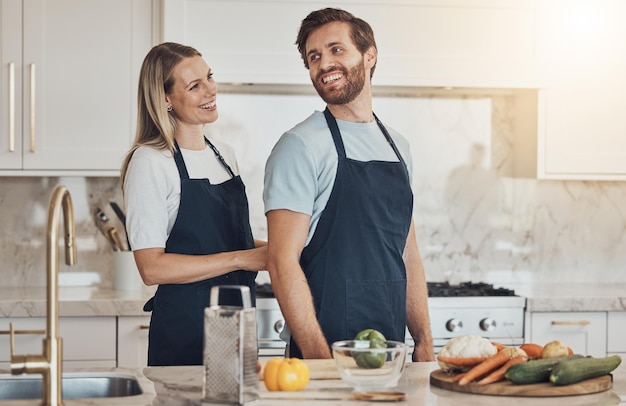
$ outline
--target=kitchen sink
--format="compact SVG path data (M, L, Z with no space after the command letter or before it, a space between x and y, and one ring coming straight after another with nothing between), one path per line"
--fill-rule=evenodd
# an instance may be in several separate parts
M136 378L131 375L119 373L64 373L62 377L62 393L64 399L125 397L139 395L143 393ZM40 375L23 375L15 376L8 374L0 374L0 400L17 399L42 399L42 379Z

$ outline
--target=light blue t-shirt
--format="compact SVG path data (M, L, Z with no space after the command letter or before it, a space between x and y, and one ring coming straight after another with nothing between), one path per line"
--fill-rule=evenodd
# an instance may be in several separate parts
M306 244L311 240L317 224L330 196L336 175L338 158L335 146L323 112L315 111L312 115L282 135L274 147L266 163L263 196L265 207L265 213L278 209L286 209L311 216L309 231ZM391 161L398 162L398 158L375 121L368 123L359 123L337 120L345 149L347 158L359 161ZM410 178L412 179L412 163L409 144L406 138L387 126L385 127L391 136L407 166Z

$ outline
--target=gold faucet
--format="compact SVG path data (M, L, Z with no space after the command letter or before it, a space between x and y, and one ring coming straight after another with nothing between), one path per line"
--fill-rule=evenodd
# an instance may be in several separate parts
M43 340L43 355L14 355L14 331L11 323L10 328L11 354L11 374L16 375L27 373L38 373L42 375L42 403L46 405L63 406L62 393L62 340L58 332L58 264L59 214L60 208L63 208L65 239L65 249L66 263L73 266L76 262L75 231L74 211L70 194L66 186L58 185L53 191L50 199L48 211L47 237L47 321L46 336Z

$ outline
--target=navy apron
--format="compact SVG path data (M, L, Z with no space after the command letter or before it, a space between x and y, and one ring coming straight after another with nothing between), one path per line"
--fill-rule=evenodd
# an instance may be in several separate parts
M300 262L311 290L318 321L329 345L338 340L353 339L358 332L367 328L379 330L390 340L404 341L406 325L406 272L403 256L412 216L413 196L405 163L388 133L376 116L376 121L400 162L375 161L363 162L347 158L341 135L335 119L327 108L324 112L338 155L337 173L331 194L310 242L302 251ZM290 343L290 356L302 358L302 354L293 337Z
M231 175L231 179L221 184L211 184L209 179L190 179L177 142L174 155L181 181L181 190L179 211L165 248L165 252L193 255L203 255L254 248L254 242L249 221L249 211L245 188L240 176L236 176L215 147L205 138L206 142L213 150L218 159ZM144 305L144 311L152 311L149 333L148 366L203 365L204 309L209 306L211 287L218 285L245 285L250 287L253 303L255 296L255 284L256 272L236 271L217 277L189 284L164 284L159 286L153 298ZM219 304L241 306L240 292L225 289L220 295Z

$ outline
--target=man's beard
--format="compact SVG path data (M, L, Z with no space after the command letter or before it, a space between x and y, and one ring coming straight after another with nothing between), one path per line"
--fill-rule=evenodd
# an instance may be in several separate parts
M363 64L363 60L348 70L342 66L340 70L342 73L343 78L346 82L345 87L339 90L326 90L321 80L317 80L313 81L313 85L320 96L327 104L338 105L346 104L352 102L361 92L365 83L365 69ZM320 72L319 77L327 72Z

